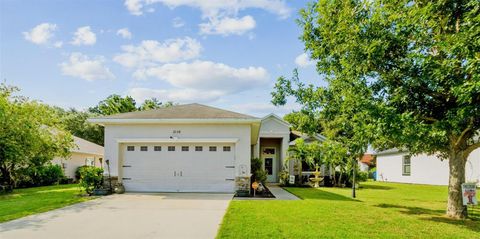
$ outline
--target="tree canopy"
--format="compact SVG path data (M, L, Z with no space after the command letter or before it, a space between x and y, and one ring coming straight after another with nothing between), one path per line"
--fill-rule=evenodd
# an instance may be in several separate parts
M31 166L42 165L50 161L56 156L65 157L69 155L71 150L74 146L72 137L68 131L64 131L61 123L54 112L47 106L39 103L35 101L31 101L26 98L12 95L19 89L1 84L0 87L0 184L12 188L15 184L21 170Z
M478 134L480 129L480 7L477 0L414 1L406 0L383 1L354 0L350 1L321 0L301 10L298 22L304 31L300 38L305 44L305 49L316 63L317 72L328 83L328 87L318 87L301 83L296 76L291 80L279 77L273 97L273 103L284 104L287 96L293 95L306 111L319 112L319 119L328 135L333 136L359 150L370 142L380 149L394 147L405 149L414 154L422 153L433 154L449 160L450 172L447 214L453 217L461 218L466 216L466 210L461 201L461 185L465 180L465 164L469 154L480 146Z

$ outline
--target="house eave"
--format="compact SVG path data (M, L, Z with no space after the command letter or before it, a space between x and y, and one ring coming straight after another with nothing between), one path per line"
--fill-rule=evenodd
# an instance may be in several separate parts
M260 123L262 119L237 119L239 118L233 119L124 119L92 118L87 120L87 122L93 123L101 125L114 124L215 124L219 123L236 124L245 124Z

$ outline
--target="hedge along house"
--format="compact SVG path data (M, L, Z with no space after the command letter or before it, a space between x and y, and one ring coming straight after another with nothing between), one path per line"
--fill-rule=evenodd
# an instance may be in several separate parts
M424 154L414 155L409 154L409 152L396 149L391 149L376 153L377 172L376 177L377 181L381 181L407 183L419 184L442 185L448 185L449 175L449 164L448 160L441 160L434 155L428 155ZM480 149L475 149L469 156L466 165L465 182L480 182Z
M102 167L102 163L104 156L104 147L78 137L73 136L75 147L70 150L71 154L68 158L55 157L52 161L53 165L54 164L60 165L62 168L66 177L69 178L75 179L75 173L78 167L88 165L86 166L91 166Z
M110 161L112 176L118 176L118 180L124 184L126 191L147 192L232 192L249 186L249 182L244 181L250 177L250 163L251 157L261 157L264 161L264 167L268 172L268 182L278 182L278 174L285 159L289 141L289 125L280 118L272 114L262 119L247 115L198 104L187 104L152 110L126 113L90 119L90 122L105 125L105 159Z

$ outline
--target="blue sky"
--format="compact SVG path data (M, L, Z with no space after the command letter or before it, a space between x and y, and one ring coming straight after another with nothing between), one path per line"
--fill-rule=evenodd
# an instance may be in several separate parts
M282 75L290 76L293 69L298 67L302 80L319 83L313 64L303 52L303 44L298 38L301 32L295 21L298 16L298 10L306 5L307 1L258 0L254 1L233 0L229 1L171 0L82 1L78 0L22 1L0 0L0 78L10 84L20 87L23 95L53 105L83 109L94 105L111 94L130 95L140 103L146 98L155 97L162 101L172 101L180 103L196 102L259 116L273 112L282 115L299 107L292 102L281 108L272 106L270 93L277 78Z

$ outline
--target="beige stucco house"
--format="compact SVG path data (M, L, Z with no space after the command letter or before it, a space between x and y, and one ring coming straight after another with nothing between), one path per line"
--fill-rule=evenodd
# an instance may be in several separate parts
M233 192L238 189L238 180L244 178L250 178L250 161L252 157L258 157L262 159L264 169L268 171L268 182L278 182L279 173L284 167L290 140L290 133L289 124L273 114L260 118L199 104L187 104L152 110L126 113L90 119L89 122L105 125L105 159L110 161L112 176L118 176L118 180L123 183L127 191L152 192Z
M75 179L75 172L78 167L86 165L100 167L102 167L102 163L104 156L104 147L75 136L73 136L74 140L75 146L71 151L71 154L69 158L65 158L57 157L52 160L52 163L56 164L61 166L64 171L66 177Z

